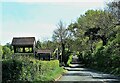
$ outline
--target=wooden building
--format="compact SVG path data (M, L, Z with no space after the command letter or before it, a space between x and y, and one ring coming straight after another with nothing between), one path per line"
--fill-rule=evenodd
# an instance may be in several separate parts
M36 45L35 37L14 37L12 41L12 44L14 49L14 53L31 53L35 54L35 43Z
M39 60L49 60L50 62L51 54L51 50L37 50L37 53Z

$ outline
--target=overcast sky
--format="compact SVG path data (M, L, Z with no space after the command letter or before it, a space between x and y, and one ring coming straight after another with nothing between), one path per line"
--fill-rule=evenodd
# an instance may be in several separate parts
M11 42L13 37L21 37L32 36L36 37L36 40L39 39L42 41L47 40L51 40L53 32L57 27L56 26L61 19L66 25L68 25L72 22L76 21L76 20L80 15L86 13L84 12L90 9L103 9L105 5L105 4L104 0L91 0L91 3L90 0L84 0L81 2L72 2L68 0L66 0L66 2L61 1L59 2L55 2L52 0L54 2L48 2L45 0L43 1L45 2L38 2L38 0L20 0L14 1L16 0L11 0L13 2L8 2L9 0L5 0L1 3L0 4L0 11L1 9L0 15L0 19L3 19L1 20L0 21L1 28L0 31L0 43L3 45L9 42ZM28 2L29 1L31 2Z

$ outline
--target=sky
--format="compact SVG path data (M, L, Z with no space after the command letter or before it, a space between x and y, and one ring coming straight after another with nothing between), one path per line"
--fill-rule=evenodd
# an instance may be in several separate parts
M49 0L49 2L46 0L42 1L34 0L20 0L14 1L16 0L11 0L11 3L9 0L5 0L0 3L0 40L0 44L4 45L9 42L11 43L13 37L36 37L36 41L37 40L39 39L40 41L51 40L52 38L53 32L56 28L57 30L57 25L60 20L67 25L66 26L66 27L71 23L76 21L78 17L82 14L84 14L87 10L92 9L103 9L105 6L105 0L81 0L81 1L76 0L73 2L70 0L62 1L64 0L53 1L55 0Z

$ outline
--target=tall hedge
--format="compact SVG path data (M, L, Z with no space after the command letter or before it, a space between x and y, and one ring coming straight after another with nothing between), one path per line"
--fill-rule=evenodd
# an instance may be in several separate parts
M109 73L120 76L120 33L116 34L115 38L110 37L112 38L108 40L107 45L103 46L99 46L98 48L96 47L97 49L94 50L94 53L88 52L90 51L86 52L84 52L80 55L83 56L79 58L84 62L87 67L93 68L98 70L101 71L108 73Z
M59 62L58 60L46 61L41 61L33 59L27 58L23 57L25 58L21 58L12 60L4 60L2 66L2 80L3 82L6 81L4 82L9 81L40 81L49 80L49 78L47 77L52 76L49 74L51 74L55 71L59 69Z

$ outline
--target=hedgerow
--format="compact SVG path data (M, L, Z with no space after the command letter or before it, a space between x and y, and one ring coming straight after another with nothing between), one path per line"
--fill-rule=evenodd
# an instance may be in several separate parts
M103 46L99 46L99 48L95 47L98 49L94 50L94 53L88 52L90 51L83 53L82 54L80 58L85 64L86 66L100 71L107 73L113 74L119 76L120 76L120 34L118 33L114 39L108 40L108 41L107 45Z
M33 81L31 82L36 81L49 81L54 80L55 76L54 74L61 73L62 73L63 69L59 67L59 62L58 60L46 61L41 61L28 57L30 58L26 57L21 57L17 58L9 60L3 60L2 63L2 80L3 82L10 81Z

